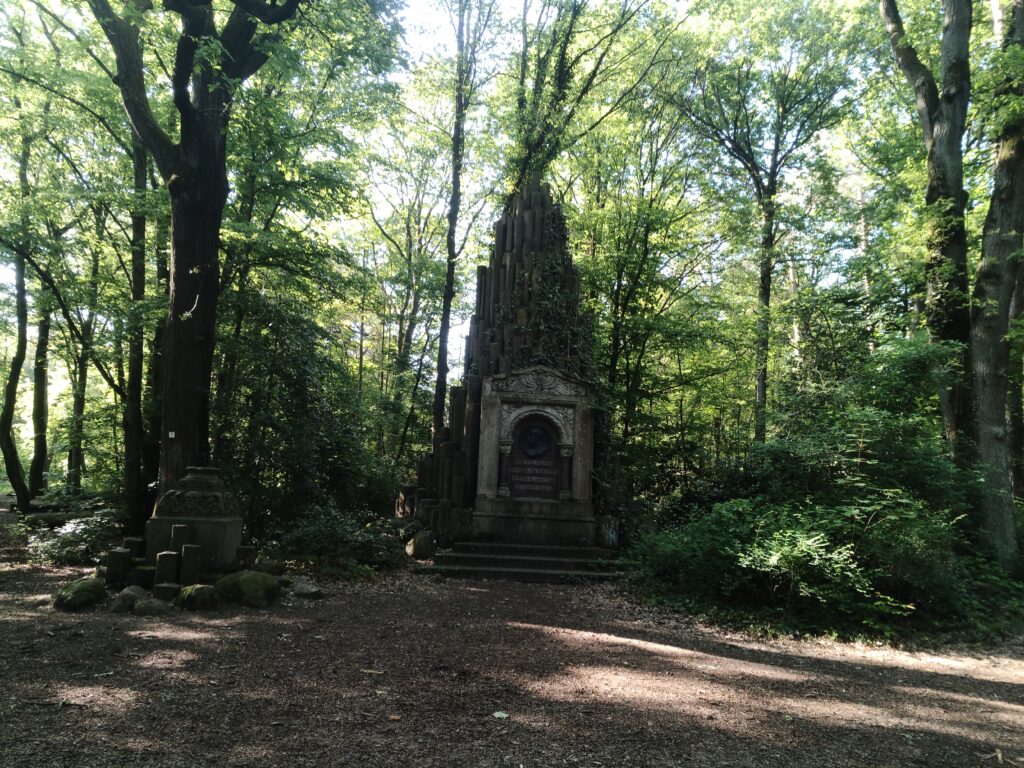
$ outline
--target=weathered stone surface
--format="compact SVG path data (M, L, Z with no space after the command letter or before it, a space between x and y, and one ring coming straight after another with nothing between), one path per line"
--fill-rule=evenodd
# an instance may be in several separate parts
M215 570L230 567L235 561L238 547L241 543L242 524L237 499L228 491L217 469L205 467L189 467L186 474L175 489L170 490L161 497L146 527L146 549L148 558L153 558L156 552L167 550L170 545L174 526L186 524L189 528L189 542L202 545L204 566Z
M145 542L143 538L139 537L125 537L122 542L122 546L130 551L133 558L141 558L145 556Z
M182 547L191 543L191 528L186 524L176 524L171 526L171 537L169 549L180 554Z
M105 586L102 580L94 577L90 577L77 580L59 589L53 597L53 604L55 608L68 611L79 610L93 606L103 601L107 595Z
M173 601L178 595L181 590L181 585L177 583L165 582L155 584L153 590L153 596L161 600Z
M178 574L180 557L178 553L173 551L165 551L157 554L156 559L156 566L154 580L154 584L174 583L178 583Z
M149 565L137 565L130 570L126 578L126 584L138 586L144 589L151 589L154 583L155 566Z
M166 614L171 611L171 607L168 603L156 598L147 598L136 601L133 610L133 614L140 616L157 616Z
M109 550L106 557L106 569L105 578L108 585L118 589L124 586L127 575L132 566L132 554L130 550L124 547L120 547Z
M195 584L181 589L177 599L177 605L187 610L196 610L200 611L213 610L219 608L221 604L221 600L214 586L203 584Z
M193 544L187 544L182 547L179 571L179 582L186 586L198 583L200 579L201 571L201 555L202 549L201 545Z
M420 462L413 515L434 533L438 547L466 538L534 544L592 544L598 538L593 496L595 427L591 320L580 310L579 279L569 248L564 216L547 188L534 181L524 193L511 201L496 225L489 265L478 268L475 305L466 342L465 387L450 388L449 423L435 434L428 459ZM396 507L399 517L409 512L406 488Z
M318 585L305 581L296 581L293 588L293 593L296 597L300 597L310 599L317 599L323 596L322 590Z
M120 591L114 598L110 606L111 612L120 613L132 611L136 602L141 599L147 599L149 595L146 590L138 586L129 586Z
M228 602L238 603L251 607L265 607L280 595L281 588L279 579L275 576L260 571L244 570L223 576L216 584L216 589L221 598Z
M407 554L416 559L429 559L433 557L436 551L436 544L434 534L430 529L425 529L417 532L407 544L406 549Z

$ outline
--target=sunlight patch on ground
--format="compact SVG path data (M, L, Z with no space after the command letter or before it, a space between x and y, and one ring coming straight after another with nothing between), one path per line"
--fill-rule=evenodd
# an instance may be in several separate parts
M150 625L143 629L128 631L127 635L144 640L163 640L177 642L219 641L225 639L215 632L206 632L194 630L178 626L154 626Z
M508 626L540 632L559 641L568 641L576 645L588 647L598 644L639 650L683 662L690 668L722 674L716 663L720 658L712 654L649 641L609 634L515 622L510 622ZM810 674L790 671L773 665L747 661L735 660L733 664L735 669L723 674L738 677L752 676L769 678L773 680L796 682L805 682L813 679Z
M820 661L835 663L837 654L841 662L884 668L903 667L909 672L922 669L933 675L964 676L980 681L1024 684L1024 660L1005 656L976 656L954 654L944 655L905 651L887 647L879 647L856 643L849 645L832 641L822 641L818 643L808 642L800 644L799 655L808 661ZM787 653L786 647L770 647L758 642L737 640L730 643L736 647L755 653Z
M155 651L141 658L136 662L137 666L150 669L171 670L183 669L191 662L197 659L198 655L189 651L167 649Z
M523 623L510 623L514 627L536 631L574 648L606 647L610 656L604 664L575 664L529 683L526 688L539 698L584 706L593 703L638 711L706 721L707 726L740 734L766 726L785 730L801 722L854 730L870 727L903 733L939 733L1009 748L1024 748L1018 733L1024 718L1024 706L926 687L899 686L899 669L894 669L880 683L900 694L893 705L879 706L873 700L875 692L851 687L841 675L800 671L728 657L730 670L719 667L727 658L665 644L614 635ZM616 648L636 649L672 661L672 670L647 672L614 658ZM751 645L749 651L770 654L780 650ZM979 727L978 711L986 712L986 725ZM851 654L850 663L862 663L861 657ZM953 672L931 671L935 674L953 676ZM881 661L862 661L870 666Z
M100 713L104 715L120 715L126 713L129 706L135 704L140 694L130 689L99 685L63 685L56 688L54 694L54 703L63 706L85 706L89 711Z

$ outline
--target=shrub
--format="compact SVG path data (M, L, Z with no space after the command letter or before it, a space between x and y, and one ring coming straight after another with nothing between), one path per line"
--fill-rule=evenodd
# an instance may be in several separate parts
M30 553L36 559L56 565L90 565L98 563L102 553L113 545L121 534L126 515L122 510L106 507L95 510L90 517L71 520L54 529L40 528L30 533L28 545Z
M717 504L707 513L693 513L687 521L644 535L629 553L633 582L644 591L711 603L773 610L801 623L834 629L848 629L863 623L876 630L921 613L931 621L942 613L966 617L974 614L964 589L964 572L954 553L961 540L958 518L948 510L936 510L901 492L862 488L862 496L842 504L778 502L765 498L737 499Z
M358 516L341 511L330 501L308 508L275 537L269 548L275 550L278 556L312 560L321 570L331 565L335 569L348 561L374 567L394 567L404 561L404 554L397 529L390 519L381 519L367 513Z

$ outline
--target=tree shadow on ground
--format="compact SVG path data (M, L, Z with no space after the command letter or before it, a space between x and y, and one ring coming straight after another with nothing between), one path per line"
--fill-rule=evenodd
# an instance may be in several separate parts
M1005 761L1024 758L1024 666L1014 660L931 657L813 642L762 642L651 616L607 589L494 583L437 582L405 574L362 585L339 585L319 604L288 599L266 612L235 609L205 616L176 613L155 620L93 611L69 615L27 604L70 574L17 566L0 571L0 664L4 668L0 740L4 766L87 766L473 766L952 766L993 765L997 748Z

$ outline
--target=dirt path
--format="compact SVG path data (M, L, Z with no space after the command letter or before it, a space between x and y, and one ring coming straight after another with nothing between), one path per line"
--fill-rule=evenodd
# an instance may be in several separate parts
M435 581L404 573L374 583L336 586L317 604L288 599L269 611L233 610L211 616L179 614L157 619L92 612L65 615L38 605L70 572L0 564L0 762L5 768L75 766L352 766L472 767L621 766L984 766L1024 764L1024 643L1009 644L988 655L907 653L822 642L762 642L701 627L630 603L613 588Z

